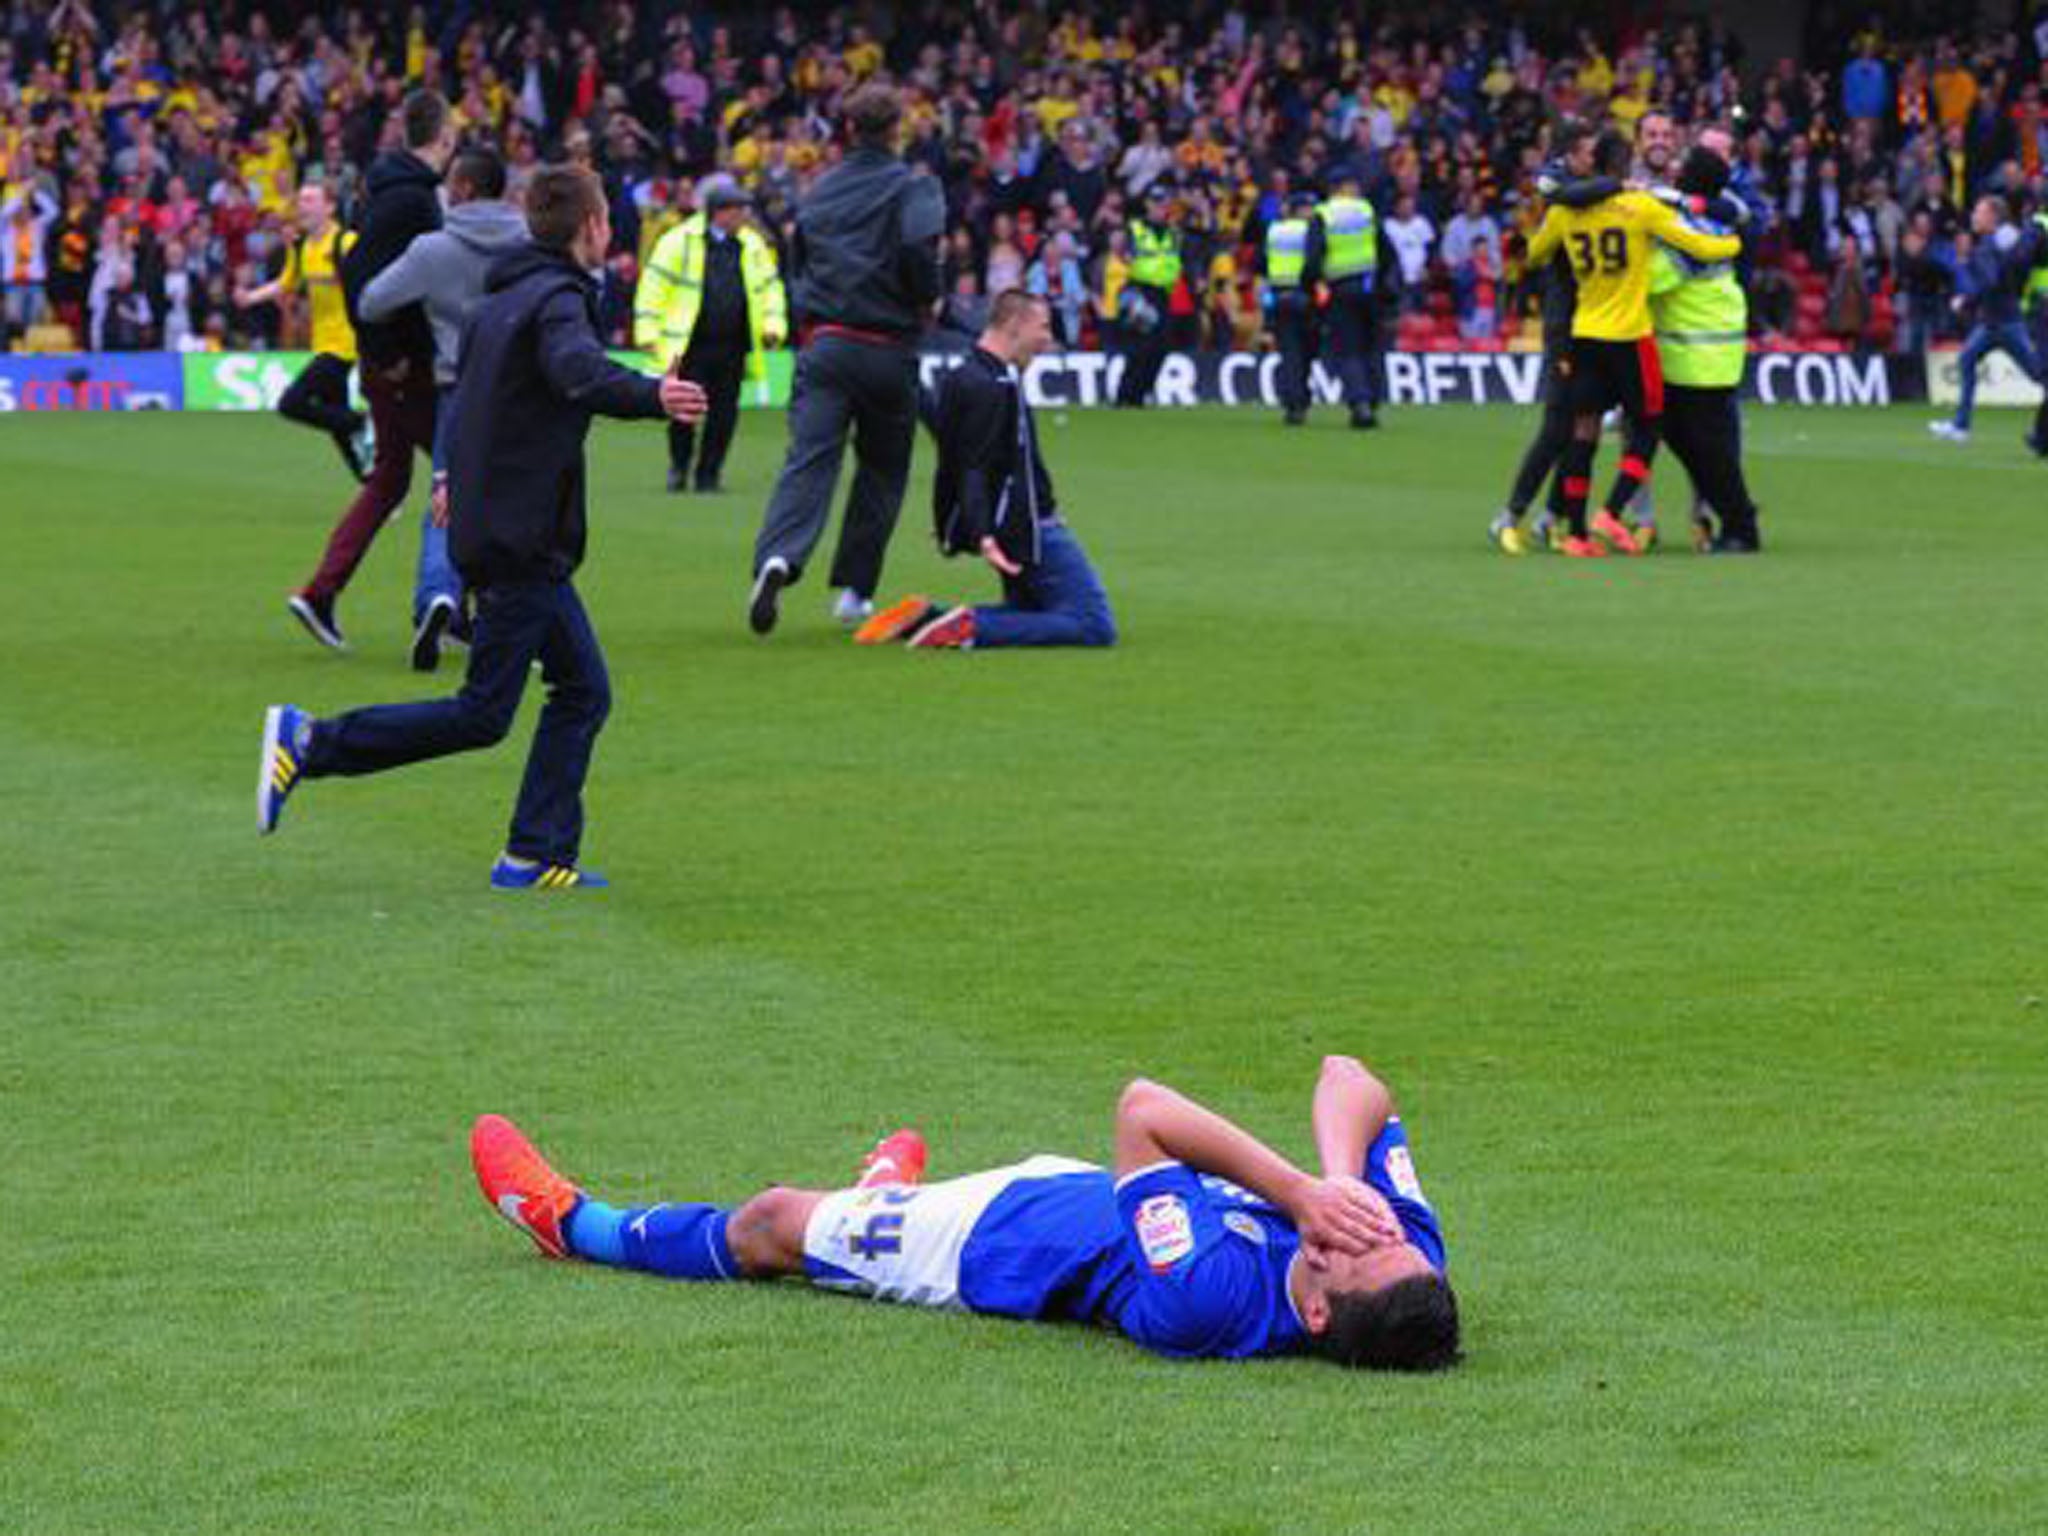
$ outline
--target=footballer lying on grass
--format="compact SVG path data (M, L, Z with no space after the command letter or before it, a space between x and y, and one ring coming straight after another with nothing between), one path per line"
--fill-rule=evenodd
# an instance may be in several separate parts
M856 1186L828 1193L774 1186L730 1210L703 1203L616 1208L590 1198L556 1171L506 1118L486 1114L472 1129L472 1159L484 1196L546 1253L694 1281L803 1277L818 1286L888 1300L1014 1317L1102 1323L1161 1355L1234 1358L1314 1352L1350 1366L1413 1370L1443 1369L1459 1359L1459 1323L1438 1222L1420 1187L1389 1090L1357 1060L1334 1055L1324 1061L1311 1112L1322 1177L1307 1174L1232 1122L1166 1087L1139 1079L1122 1093L1115 1118L1116 1173L1053 1155L925 1186L926 1145L915 1130L898 1131L875 1147Z

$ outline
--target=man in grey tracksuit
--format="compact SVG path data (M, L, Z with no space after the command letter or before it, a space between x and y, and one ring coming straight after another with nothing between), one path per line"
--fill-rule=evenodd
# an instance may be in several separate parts
M464 322L484 293L486 276L499 255L526 242L527 226L524 216L503 198L507 177L502 159L490 149L467 149L455 156L445 180L449 205L442 228L416 237L403 253L365 287L358 304L364 318L379 320L414 303L424 303L433 337L437 411L433 451L436 501L443 497L452 417L448 404L456 379ZM448 553L448 533L430 510L424 523L414 602L415 637L411 662L416 671L435 671L443 638L461 614L462 584Z
M776 627L781 589L797 581L826 526L849 427L858 463L829 580L839 591L834 611L843 623L857 624L868 615L904 493L918 416L917 338L941 292L940 246L945 214L943 192L932 177L914 173L893 153L901 106L894 88L873 82L854 91L846 109L854 141L841 164L824 176L799 207L791 264L794 303L804 344L798 357L789 414L790 446L756 543L749 623L758 635Z

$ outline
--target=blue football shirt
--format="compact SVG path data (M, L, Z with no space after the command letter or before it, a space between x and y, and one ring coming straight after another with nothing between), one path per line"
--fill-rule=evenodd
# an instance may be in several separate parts
M1236 1185L1177 1163L1161 1163L1115 1182L1106 1170L1017 1179L977 1219L960 1255L960 1299L973 1311L1023 1318L1060 1318L1112 1325L1145 1348L1170 1356L1232 1358L1300 1352L1308 1338L1286 1284L1300 1241L1291 1223L1278 1208ZM1445 1249L1435 1213L1423 1195L1399 1119L1390 1121L1369 1150L1362 1176L1388 1199L1409 1240L1441 1271Z

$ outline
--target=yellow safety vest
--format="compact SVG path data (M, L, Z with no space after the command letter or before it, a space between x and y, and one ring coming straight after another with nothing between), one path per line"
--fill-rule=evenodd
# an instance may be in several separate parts
M1290 218L1274 222L1269 228L1266 241L1266 277L1270 286L1277 289L1291 289L1300 287L1304 270L1310 225L1305 218Z
M1692 388L1735 388L1741 384L1747 357L1747 300L1732 263L1698 264L1658 243L1651 256L1650 303L1662 372L1667 383Z
M1322 273L1324 280L1333 282L1374 272L1377 262L1377 223L1374 207L1362 198L1339 196L1327 200L1317 208L1325 228L1325 249Z
M707 216L700 211L662 236L651 251L635 292L634 345L652 353L665 370L686 350L701 309L708 233ZM759 375L765 372L764 349L780 345L787 333L786 301L773 249L758 231L744 224L737 229L753 350L749 369Z
M1181 273L1181 260L1178 236L1172 229L1153 226L1143 221L1133 221L1129 226L1133 255L1129 279L1133 284L1167 291L1175 285Z
M2030 307L2038 304L2048 297L2048 264L2036 265L2029 274L2023 294L2024 303ZM2048 214L2036 213L2033 220L2044 236L2048 238Z

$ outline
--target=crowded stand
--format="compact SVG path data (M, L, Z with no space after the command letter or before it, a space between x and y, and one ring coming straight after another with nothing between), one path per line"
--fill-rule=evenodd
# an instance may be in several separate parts
M1379 214L1387 339L1406 351L1537 347L1537 296L1523 269L1551 127L1567 116L1634 130L1648 113L1735 131L1735 188L1764 215L1750 274L1752 327L1762 348L1916 350L1959 334L1950 301L1969 253L1971 200L1989 190L2026 204L2048 155L2043 38L2029 31L1924 32L1913 11L1810 14L1805 59L1755 59L1710 15L1618 30L1572 24L1550 10L1409 13L1342 3L1305 15L1246 6L973 5L762 9L664 4L187 7L15 2L0 8L0 233L8 346L45 351L265 349L303 343L303 317L277 302L239 303L279 274L298 235L299 187L320 183L347 226L373 157L396 142L398 102L420 84L448 97L463 135L503 151L513 200L538 166L559 158L602 174L614 233L603 321L612 341L629 340L634 280L655 240L694 210L707 177L733 177L763 234L785 245L798 196L844 152L839 103L858 82L885 73L906 92L905 157L942 181L947 207L945 327L972 335L992 294L1017 286L1048 298L1063 345L1114 344L1134 259L1131 222L1151 190L1164 187L1187 254L1165 318L1177 345L1242 351L1271 344L1261 242L1292 196L1352 170Z

